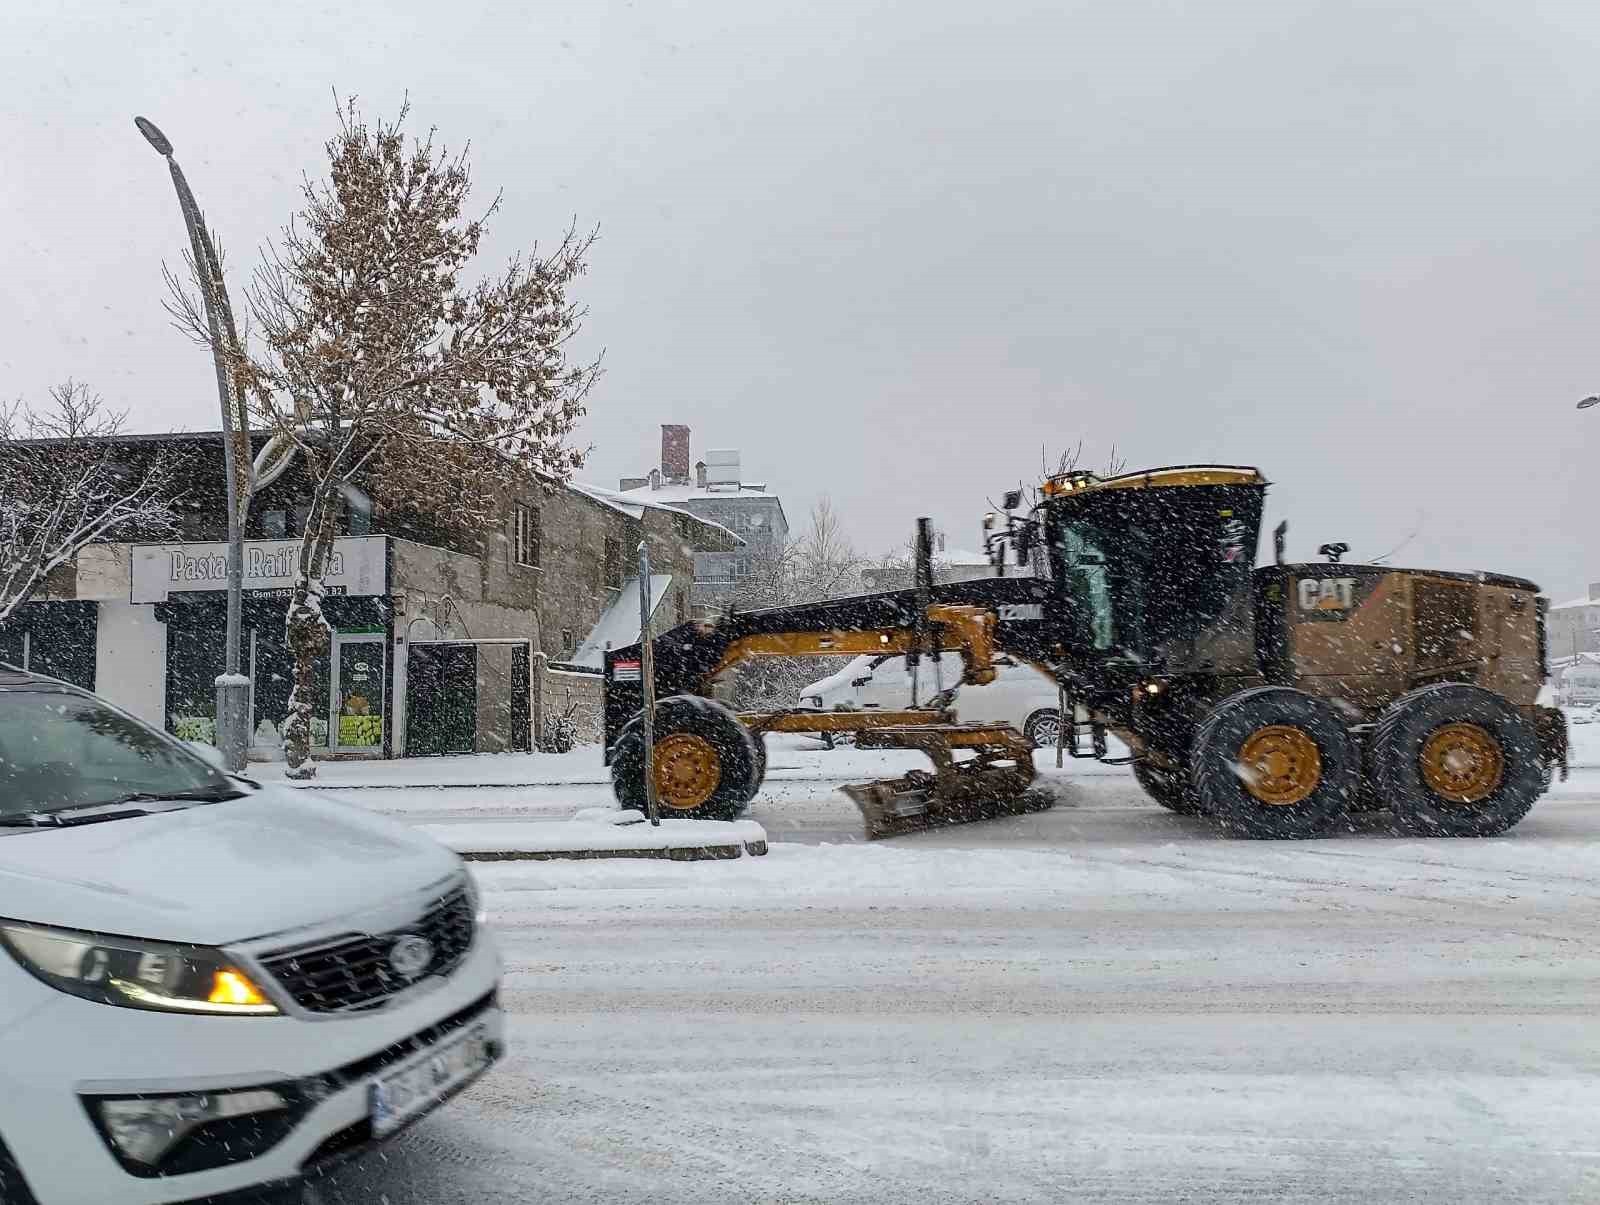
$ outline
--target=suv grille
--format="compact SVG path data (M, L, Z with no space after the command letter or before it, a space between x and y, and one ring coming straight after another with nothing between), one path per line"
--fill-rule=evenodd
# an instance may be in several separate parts
M332 1013L376 1007L424 976L447 974L460 963L470 947L474 936L474 909L464 886L456 888L433 901L410 927L379 934L353 935L310 947L293 948L264 956L260 963L301 1006L313 1012ZM389 957L396 940L408 934L425 938L432 947L432 957L421 972L407 979L392 967Z

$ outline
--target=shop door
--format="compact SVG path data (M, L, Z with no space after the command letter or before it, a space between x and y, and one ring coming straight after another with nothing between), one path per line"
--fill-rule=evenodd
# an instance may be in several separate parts
M333 663L333 715L329 731L337 751L355 753L381 751L383 744L385 663L385 640L381 634L341 635L334 636Z
M477 743L477 648L471 644L409 644L406 680L406 754L418 756L476 752Z
M512 725L510 749L514 752L526 752L531 750L531 704L530 653L528 645L517 645L512 651Z

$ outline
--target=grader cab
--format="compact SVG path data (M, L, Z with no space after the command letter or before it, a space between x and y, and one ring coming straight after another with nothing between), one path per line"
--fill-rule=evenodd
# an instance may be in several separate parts
M866 817L870 837L1049 805L1032 787L1035 772L1029 745L1009 727L962 725L951 711L949 689L904 712L734 714L709 698L719 674L753 656L957 651L967 685L991 680L996 655L1031 665L1060 688L1062 741L1074 756L1108 758L1108 732L1126 744L1135 777L1154 800L1176 812L1213 817L1231 832L1254 837L1306 837L1334 829L1353 811L1388 808L1400 830L1434 836L1502 833L1525 815L1567 757L1564 720L1534 701L1544 678L1544 602L1532 582L1496 574L1407 570L1342 562L1343 545L1324 546L1327 563L1286 564L1280 535L1275 563L1255 568L1266 482L1256 469L1236 466L1181 466L1103 478L1077 472L1045 481L1038 503L992 535L997 577L936 586L923 556L916 589L728 615L713 623L683 625L655 639L658 743L648 769L668 813L722 817L738 813L759 788L766 762L760 734L771 731L856 731L863 746L920 749L935 768L847 789ZM635 807L645 798L638 646L609 652L606 661L607 750L618 800ZM1021 573L1002 577L1009 548Z

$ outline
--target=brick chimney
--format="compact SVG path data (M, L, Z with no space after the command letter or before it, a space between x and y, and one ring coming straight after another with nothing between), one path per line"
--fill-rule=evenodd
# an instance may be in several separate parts
M661 469L664 479L670 483L686 483L690 476L690 430L687 426L675 424L661 424Z

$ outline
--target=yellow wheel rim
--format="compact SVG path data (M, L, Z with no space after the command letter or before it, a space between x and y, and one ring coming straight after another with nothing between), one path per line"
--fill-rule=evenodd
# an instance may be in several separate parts
M1238 760L1243 784L1250 795L1262 803L1278 806L1294 805L1302 801L1315 790L1321 778L1321 756L1315 741L1302 729L1288 725L1270 725L1257 730L1241 746Z
M704 804L717 788L721 780L720 757L712 744L701 736L680 733L664 737L654 746L653 777L658 801L665 806L679 810L688 810Z
M1498 740L1484 728L1472 723L1451 723L1436 729L1423 745L1420 756L1420 766L1424 781L1433 793L1451 802L1477 804L1489 795L1502 783L1505 762L1504 753Z

